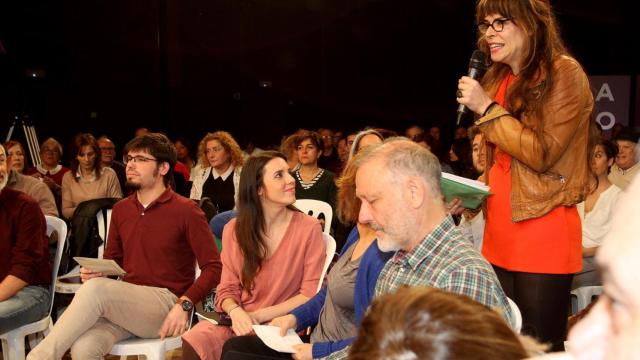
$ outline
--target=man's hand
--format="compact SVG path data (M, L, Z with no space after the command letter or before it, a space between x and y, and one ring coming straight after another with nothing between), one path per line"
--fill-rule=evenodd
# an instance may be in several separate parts
M293 359L300 360L312 360L312 344L304 343L306 344L303 344L293 345L293 349L297 352L292 355Z
M245 310L240 307L236 307L238 308L233 309L229 314L232 320L232 329L237 336L250 335L253 331L252 324L258 324L256 320L251 317Z
M186 329L188 321L189 311L184 311L181 305L176 304L167 315L160 329L159 334L160 338L163 339L166 337L172 337L177 336L183 333Z
M82 267L80 267L80 276L81 280L83 283L93 278L97 277L101 277L105 276L103 274L98 272L94 272L90 269Z
M297 325L297 320L295 316L291 314L281 316L274 319L268 324L272 326L276 326L280 327L280 335L283 336L285 335L288 329L295 329Z

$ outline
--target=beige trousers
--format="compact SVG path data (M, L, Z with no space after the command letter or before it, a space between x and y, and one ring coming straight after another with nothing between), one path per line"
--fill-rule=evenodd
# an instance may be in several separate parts
M72 302L57 322L49 335L27 355L27 359L60 359L70 347L72 359L104 359L116 342L134 336L144 338L156 338L166 316L178 298L167 289L147 286L136 285L106 278L94 278L83 284L77 292Z

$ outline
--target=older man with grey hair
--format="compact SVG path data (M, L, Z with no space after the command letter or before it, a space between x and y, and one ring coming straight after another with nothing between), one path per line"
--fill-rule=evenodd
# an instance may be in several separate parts
M432 153L417 144L402 138L390 138L380 145L372 145L364 150L362 157L357 160L359 164L356 176L356 195L362 202L359 215L359 222L369 224L376 232L379 247L383 251L396 251L395 255L390 259L382 270L378 279L375 292L376 296L394 292L402 286L428 286L467 296L499 311L506 321L513 325L514 318L507 299L491 266L460 233L446 209L440 189L441 170L438 160ZM346 356L348 350L332 354L331 358L341 358Z

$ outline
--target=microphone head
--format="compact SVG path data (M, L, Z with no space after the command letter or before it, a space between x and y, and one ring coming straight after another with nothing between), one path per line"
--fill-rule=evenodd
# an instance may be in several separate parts
M486 55L483 51L477 50L475 50L472 54L469 64L469 68L473 68L481 70L486 70Z

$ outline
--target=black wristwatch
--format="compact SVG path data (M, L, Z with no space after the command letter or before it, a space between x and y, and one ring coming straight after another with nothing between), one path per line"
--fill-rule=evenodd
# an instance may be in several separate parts
M185 299L179 298L176 304L180 304L183 310L186 311L191 311L193 308L193 303L187 299Z

